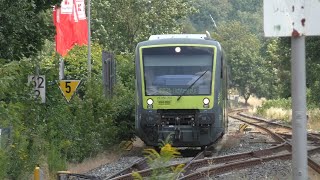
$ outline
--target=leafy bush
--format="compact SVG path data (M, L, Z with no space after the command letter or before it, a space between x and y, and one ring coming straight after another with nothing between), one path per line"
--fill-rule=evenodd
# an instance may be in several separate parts
M70 103L66 102L57 85L58 75L58 62L56 56L47 54L40 58L30 59L25 59L18 62L4 63L0 61L0 83L4 85L0 87L0 127L12 127L13 130L11 142L11 146L8 153L0 153L0 166L1 170L0 179L3 177L11 179L23 179L24 176L31 174L36 164L49 164L49 169L53 174L57 170L65 170L67 162L80 162L84 159L93 156L120 141L121 138L130 139L134 136L134 75L134 68L132 55L125 55L117 56L118 64L118 76L113 98L109 99L105 98L103 94L101 66L101 48L97 45L93 45L93 67L91 80L86 79L86 74L87 70L85 61L86 53L86 47L75 47L65 59L68 60L66 74L68 79L82 79L78 92L74 96ZM34 74L35 64L39 59L40 73L46 75L46 104L41 104L33 99L32 93L32 87L27 86L27 79L28 75ZM7 168L1 168L2 162L6 162Z
M319 132L320 132L320 109L318 108L314 108L316 109L312 109L308 111L309 119L308 118L308 123L309 127L307 128L310 128Z
M148 160L148 163L150 167L154 169L151 175L151 179L157 180L160 179L166 180L167 179L177 179L178 177L179 172L183 169L184 165L185 164L181 164L176 167L171 169L165 167L169 165L169 161L179 156L180 154L177 149L171 146L172 145L167 143L163 145L161 149L159 154L155 149L145 149L144 152L145 153ZM133 172L133 175L134 179L138 180L142 180L143 179L141 175L137 172Z
M262 115L265 114L266 110L267 110L273 107L274 108L280 108L288 110L291 109L291 98L287 99L279 99L264 101L261 107L258 107L257 112L257 113Z
M51 172L55 172L63 170L65 170L67 166L67 163L65 157L64 158L60 151L59 146L55 145L51 145L49 149L48 150L47 159L49 167L49 171Z
M7 164L9 163L8 161L8 157L5 151L1 149L0 150L0 179L5 179L7 170Z
M288 99L279 99L264 101L262 105L262 106L257 108L257 114L258 114L264 117L274 119L279 119L284 120L288 122L291 118L291 113L292 115L291 108L291 100L290 98Z
M114 109L113 110L113 119L118 130L118 136L120 139L129 140L135 137L134 134L135 132L134 127L135 115L134 117L135 109L135 97L134 76L135 72L134 65L134 56L131 54L124 54L116 56L117 68L117 84L114 91L113 104Z
M285 99L269 100L264 102L261 107L258 107L257 112L260 115L267 118L273 119L277 119L286 121L286 123L290 124L291 122L292 116L291 103L291 99L289 98L290 99ZM307 104L308 108L307 115L308 113L307 125L309 130L310 129L318 131L320 130L319 119L320 121L320 111L316 104L313 103L309 101ZM308 93L311 91L307 91L307 96L309 96Z

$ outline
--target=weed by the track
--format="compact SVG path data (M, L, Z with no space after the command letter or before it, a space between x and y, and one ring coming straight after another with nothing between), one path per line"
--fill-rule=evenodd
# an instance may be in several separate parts
M152 180L167 180L176 179L178 174L182 169L184 166L184 164L181 164L175 167L170 169L165 166L169 165L169 161L179 156L180 154L177 149L171 146L171 144L167 143L163 144L159 154L155 149L148 148L150 149L145 149L144 152L145 153L147 158L148 158L148 163L151 168L153 168L152 174L150 178ZM132 172L133 176L135 180L141 180L144 178L137 172Z

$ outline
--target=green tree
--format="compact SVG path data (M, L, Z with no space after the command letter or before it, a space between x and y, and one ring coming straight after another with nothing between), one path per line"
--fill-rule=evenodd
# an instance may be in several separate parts
M219 23L227 20L233 8L231 2L228 1L230 0L192 0L192 4L195 8L197 11L189 16L190 19L197 31L202 33L206 31L206 30L211 31L213 27L213 23L210 16L211 15L216 23L219 24Z
M196 28L198 32L203 32L206 30L211 30L213 27L213 23L210 17L211 14L218 27L221 23L231 21L238 21L244 24L249 28L251 32L262 37L263 30L262 11L263 10L262 1L248 0L239 1L229 0L192 0L192 5L196 8L197 12L189 16L191 21Z
M272 73L273 79L270 87L273 89L268 90L274 94L270 97L273 98L287 98L291 96L290 85L291 74L290 55L290 38L273 38L268 42L266 50L266 59L269 63Z
M273 71L273 75L275 76L274 86L274 90L278 96L273 96L279 98L286 98L291 97L291 45L291 41L289 37L287 38L274 38L270 40L267 46L266 57L272 66ZM307 77L306 84L308 89L307 94L307 98L308 102L319 106L319 101L320 97L318 93L320 89L320 79L318 73L320 70L319 55L320 57L319 51L317 50L320 45L320 37L306 37L306 73Z
M122 52L128 51L129 52L133 52L137 43L148 38L151 34L172 33L179 33L181 30L181 22L193 9L186 0L113 0L103 1L93 0L92 14L93 28L95 30L93 33L93 39L97 41L109 49Z
M319 50L320 44L320 38L318 37L307 37L306 40L306 71L307 79L306 84L307 82L307 88L311 89L310 90L310 94L308 96L308 101L318 106L320 105L320 94L319 96L320 88L320 77L318 72L320 71L320 54Z
M237 11L248 12L255 13L259 11L258 9L261 9L263 4L263 1L250 0L246 0L238 1L229 0L230 2L233 6L233 8L235 12Z
M44 43L44 39L53 39L54 33L53 23L47 23L46 18L52 11L52 6L61 2L61 0L55 0L49 1L37 0L33 1L25 0L14 1L6 0L0 0L0 17L1 21L0 28L0 57L7 60L18 60L23 57L29 57L36 54L40 50L41 50Z
M222 46L227 53L227 58L231 68L231 72L233 87L239 91L240 95L244 97L246 103L250 96L255 93L259 95L259 92L263 91L267 85L265 79L263 79L267 71L266 63L260 54L261 43L257 37L249 31L248 27L237 21L231 21L233 22L221 24L218 29L219 33L214 35L215 38L221 42Z

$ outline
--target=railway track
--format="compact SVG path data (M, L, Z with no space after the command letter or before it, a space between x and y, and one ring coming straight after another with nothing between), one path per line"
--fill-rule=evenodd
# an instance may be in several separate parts
M258 117L252 116L242 113L238 113L239 116L244 117L248 119L251 119L251 121L245 120L244 121L248 123L252 122L253 123L257 124L258 122L262 126L272 127L276 127L277 129L274 130L276 133L282 136L284 136L291 137L292 129L290 126L285 125L272 122L270 122L266 119ZM308 133L307 136L308 140L313 142L318 145L319 145L320 141L320 134L312 133ZM319 142L319 143L317 142L318 140Z
M278 159L279 160L290 160L292 155L291 152L291 127L271 122L269 122L265 119L247 115L239 111L230 112L229 117L243 122L260 129L262 133L267 134L273 138L275 146L269 148L248 152L216 157L204 157L205 152L201 151L200 153L185 164L184 168L180 171L176 177L176 179L185 179L189 180L205 178L211 176L226 173L238 169L238 170L251 167L270 161ZM125 180L133 180L132 171L136 171L143 177L147 177L151 176L154 170L148 166L147 159L143 158L135 163L131 166L107 178L109 179L116 180L124 179ZM308 133L308 165L315 171L320 174L320 164L312 157L319 157L320 153L320 134ZM175 163L164 168L171 168L177 166L182 163Z

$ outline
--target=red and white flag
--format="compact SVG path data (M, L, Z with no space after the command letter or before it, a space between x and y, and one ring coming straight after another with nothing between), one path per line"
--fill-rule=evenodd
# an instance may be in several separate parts
M85 11L85 4L84 0L74 0L74 19L75 23L73 27L75 35L77 40L76 43L79 45L84 45L88 44L88 26Z
M88 44L88 36L87 21L85 13L85 7L84 0L63 0L61 3L61 7L55 7L53 13L54 20L54 24L56 28L56 38L55 36L56 44L56 50L61 56L65 56L72 48L75 44L82 45Z

